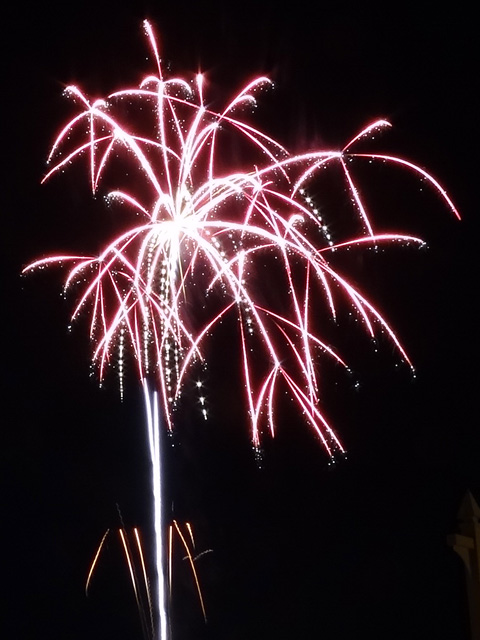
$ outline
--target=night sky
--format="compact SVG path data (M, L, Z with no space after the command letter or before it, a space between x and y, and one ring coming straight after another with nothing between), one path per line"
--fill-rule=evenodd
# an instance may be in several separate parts
M461 3L428 11L396 4L375 9L365 2L352 11L346 4L294 2L282 10L279 3L159 3L139 1L115 9L113 3L45 4L28 10L12 3L3 15L3 110L2 219L3 421L0 454L2 509L2 638L135 639L143 636L117 534L109 538L87 599L84 593L85 578L95 550L106 529L139 527L148 547L150 521L149 482L141 391L132 367L123 404L113 375L101 390L91 370L87 324L81 321L67 331L73 298L63 300L61 269L21 278L22 267L41 255L95 251L115 222L111 212L89 194L88 175L74 170L40 186L50 145L72 110L61 90L74 82L96 96L136 82L153 68L141 21L149 17L158 32L163 59L175 74L206 71L213 107L258 74L272 77L276 87L260 99L254 122L290 149L339 148L367 123L382 116L394 125L368 149L402 156L429 170L445 187L464 217L459 223L433 191L399 168L358 172L375 224L383 230L404 231L426 239L428 250L396 247L350 259L344 268L391 322L416 367L415 379L385 340L374 354L370 342L339 317L340 348L355 372L352 378L332 366L325 371L322 388L325 411L347 450L347 458L333 466L311 430L285 405L274 441L265 436L263 464L258 468L250 444L234 357L225 357L225 335L212 346L208 384L211 419L205 423L187 401L167 455L166 472L173 518L192 523L199 551L211 550L196 563L210 620L204 625L188 567L180 555L176 558L171 640L344 639L355 637L403 639L467 640L467 611L462 565L445 540L455 530L458 505L468 488L480 500L480 438L474 396L477 374L476 266L478 226L474 186L478 137L477 57L472 17ZM332 208L331 231L343 229Z

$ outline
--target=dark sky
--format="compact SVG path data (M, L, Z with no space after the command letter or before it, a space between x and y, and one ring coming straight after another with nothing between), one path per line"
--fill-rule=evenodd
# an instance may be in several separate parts
M197 562L210 621L204 626L186 564L177 558L172 640L255 640L259 638L368 638L467 640L463 569L445 539L454 529L459 502L468 488L480 499L480 443L474 401L477 350L475 284L478 226L474 188L478 128L477 67L472 16L459 4L429 12L398 5L375 9L366 2L354 10L341 3L312 6L302 0L282 9L278 3L205 3L123 3L121 10L106 3L50 4L29 9L11 4L4 16L3 129L2 207L3 313L3 421L1 454L3 541L3 638L141 639L141 628L117 537L110 538L88 599L83 592L88 565L106 528L119 528L118 504L126 527L138 526L148 540L150 514L142 400L134 375L122 405L113 378L101 390L90 373L90 348L84 323L67 332L69 304L61 298L61 274L56 271L21 279L20 269L37 256L95 247L95 232L110 223L100 201L92 199L78 171L40 187L52 138L70 112L61 90L73 82L98 96L138 80L149 68L141 21L150 17L160 35L162 55L175 73L206 70L219 101L254 76L267 73L277 85L259 104L258 124L291 149L339 147L369 121L384 116L395 126L377 142L377 151L401 154L432 172L446 188L464 217L459 224L431 191L419 188L413 177L362 172L362 186L376 204L373 216L382 229L407 231L428 241L428 250L399 249L355 262L353 275L392 322L417 369L415 380L386 343L373 356L367 341L348 335L343 345L361 384L358 392L349 377L330 370L323 385L326 410L349 454L334 470L314 436L296 415L286 410L273 443L267 437L262 469L256 466L237 398L234 371L214 355L211 368L212 418L205 426L186 408L168 456L168 477L175 518L192 522L200 550L213 549Z

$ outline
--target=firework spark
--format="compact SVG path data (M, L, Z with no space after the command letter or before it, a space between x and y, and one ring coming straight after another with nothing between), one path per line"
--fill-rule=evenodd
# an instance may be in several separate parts
M142 626L142 630L145 638L154 638L154 618L150 588L150 584L148 579L144 555L139 533L137 528L133 529L134 542L133 549L130 538L126 529L122 527L118 531L125 556L128 569ZM101 553L105 545L107 537L112 531L108 528L101 540L90 567L86 583L85 592L87 596L88 594L91 582L98 565ZM137 563L140 567L140 572L138 571Z
M153 608L149 582L144 554L139 532L137 528L133 528L133 535L134 541L132 546L131 536L125 527L118 530L128 569L145 637L150 638L155 637ZM199 553L195 552L195 542L191 525L187 522L183 527L174 519L168 530L168 566L169 600L172 600L173 571L172 567L173 559L173 540L177 537L186 555L182 558L189 563L203 617L207 622L204 600L195 564L198 559L213 551L209 548ZM88 596L91 583L107 539L112 530L107 529L100 542L90 566L85 587L85 594Z
M311 310L311 300L322 298L330 315L335 318L340 301L345 298L370 337L383 331L407 363L412 364L392 328L363 293L332 265L332 254L351 248L376 247L395 242L422 245L423 240L406 234L376 232L349 161L391 162L425 180L458 218L458 211L440 184L427 172L409 161L390 155L355 152L362 140L391 125L384 120L374 121L339 150L321 150L295 155L249 122L245 112L256 104L256 95L273 83L263 76L246 85L225 107L215 112L205 98L205 78L201 73L190 79L165 77L151 25L144 23L156 65L155 73L145 77L138 86L114 92L105 99L90 100L80 88L71 86L66 92L78 106L78 113L67 123L56 138L49 157L51 167L44 180L64 171L71 163L87 158L92 192L111 179L124 182L109 192L108 199L122 203L127 213L117 236L110 239L98 255L60 255L39 259L24 270L70 262L64 289L76 288L78 295L71 318L89 314L93 356L101 380L109 366L118 371L122 393L126 352L133 354L140 380L156 375L166 426L172 430L174 413L185 382L195 366L206 362L205 345L219 324L230 316L237 320L243 389L253 445L258 449L264 429L275 433L277 396L287 392L331 456L344 449L320 407L318 362L324 355L348 369L346 361L320 334ZM361 233L335 244L307 193L322 168L333 163L340 165ZM146 407L149 413L150 437L155 486L159 490L158 417L154 417L153 400L144 381ZM201 410L206 418L206 402L198 382ZM162 528L159 509L154 520ZM167 634L164 620L162 638Z
M194 556L191 551L195 551L195 543L192 530L190 524L186 522L185 527L187 533L183 532L178 522L175 519L169 529L169 560L170 564L169 571L169 577L170 589L172 584L172 574L171 563L173 555L173 540L175 531L187 555L182 559L188 560L194 580L203 617L206 623L207 619L205 605L203 595L200 586L200 584L195 565L195 561L204 555L213 551L208 549Z

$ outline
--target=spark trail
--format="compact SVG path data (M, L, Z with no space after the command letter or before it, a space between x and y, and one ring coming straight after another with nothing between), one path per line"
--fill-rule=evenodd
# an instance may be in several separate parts
M45 181L66 170L73 162L87 161L93 193L112 180L124 185L109 190L108 199L123 204L118 235L109 239L97 255L56 255L34 261L24 271L69 262L65 288L78 291L71 320L84 314L90 317L90 334L93 345L93 361L102 380L109 366L117 370L123 395L125 357L133 357L144 388L153 468L157 541L161 537L159 423L156 398L148 391L146 379L156 378L163 418L168 429L173 428L174 416L187 377L206 360L205 346L220 322L232 316L238 325L243 394L254 448L260 448L262 431L275 432L277 399L287 393L332 457L344 449L320 406L319 364L325 356L348 369L346 359L322 337L311 311L311 300L323 299L327 310L334 319L341 300L346 300L370 337L384 332L404 360L412 365L393 329L364 294L332 264L332 253L398 243L422 245L423 240L407 234L376 232L352 168L352 160L395 164L428 184L447 208L460 217L453 203L439 182L423 169L400 157L356 151L363 141L391 125L382 119L364 128L340 150L321 150L293 155L277 141L251 124L245 113L256 105L256 95L273 83L263 76L248 83L227 105L215 112L206 99L206 79L201 73L191 78L165 77L152 27L144 23L157 69L134 87L121 89L102 99L90 99L79 87L71 86L65 91L78 107L76 115L62 128L52 147ZM318 181L321 169L335 163L343 174L357 220L355 235L334 243L322 218L308 196L309 187ZM159 584L165 572L160 559L165 554L157 548ZM160 613L160 637L166 638L167 624ZM202 413L206 417L205 397L200 396ZM166 598L160 585L159 602Z

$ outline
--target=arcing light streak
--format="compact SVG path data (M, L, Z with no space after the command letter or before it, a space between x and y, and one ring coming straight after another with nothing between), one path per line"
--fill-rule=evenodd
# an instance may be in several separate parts
M200 604L205 622L207 621L206 611L203 597L196 569L194 563L195 559L192 555L189 545L176 520L174 520L172 525L170 525L170 533L169 537L170 541L170 558L172 555L173 528L174 526L187 554L186 558L189 562L195 583ZM192 545L194 548L194 540L190 525L187 522L186 526L189 533ZM170 586L172 582L171 575L170 576ZM199 555L202 555L208 551L206 551Z
M168 429L173 427L173 416L185 379L195 364L205 362L205 342L223 320L232 315L239 328L242 381L254 447L260 447L260 432L265 428L274 434L276 401L282 389L290 396L331 455L344 450L320 407L318 358L323 354L347 368L345 360L321 337L312 307L322 298L330 315L335 319L340 299L344 297L370 337L384 331L405 361L411 362L391 327L359 289L333 266L333 254L352 248L377 247L392 242L423 244L421 239L405 234L376 232L350 166L351 161L387 162L397 164L426 181L458 218L458 211L440 184L431 175L409 161L391 155L358 153L354 149L365 138L390 125L384 119L371 123L348 142L342 150L321 150L292 156L281 144L250 124L239 112L256 104L255 93L272 83L262 76L245 86L221 111L213 111L205 100L205 78L198 73L193 80L164 77L154 34L148 22L144 23L156 63L156 75L148 75L137 87L119 90L104 99L90 100L77 86L66 90L79 106L79 112L59 132L48 159L53 165L44 180L66 169L73 162L87 155L92 191L98 190L102 179L124 180L124 188L111 190L110 197L132 211L119 226L119 231L96 256L52 256L35 261L24 270L70 261L71 265L64 288L76 287L79 292L71 320L86 310L90 316L90 333L94 346L93 358L102 380L109 365L117 369L123 391L124 352L130 347L144 387L154 479L155 523L159 548L159 602L164 606L160 500L159 419L157 404L144 381L155 373ZM340 167L362 232L334 245L326 225L306 193L322 168L335 162ZM161 618L161 638L167 637L167 622ZM201 398L202 413L206 415L205 399Z
M148 604L148 608L150 616L151 629L152 639L154 636L155 631L154 620L152 602L151 597L150 588L142 546L140 540L138 529L134 527L134 533L141 565L143 581L145 588Z
M101 540L90 567L87 578L85 588L85 595L88 596L88 592L91 580L94 572L101 552L106 539L109 533L110 529L107 529Z

